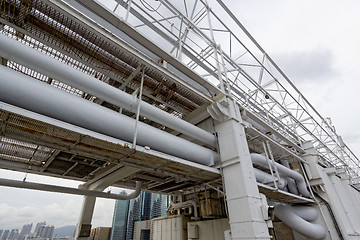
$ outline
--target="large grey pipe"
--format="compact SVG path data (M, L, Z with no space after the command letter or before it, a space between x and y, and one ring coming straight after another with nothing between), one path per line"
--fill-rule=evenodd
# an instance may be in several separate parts
M289 192L290 192L296 195L300 194L299 193L295 182L292 178L286 177L285 177L287 182L288 186L287 185ZM280 160L280 163L286 167L290 169L290 166L288 161L286 160Z
M135 126L135 120L106 108L64 91L0 65L0 100L7 103L35 112L57 119L129 142L133 141ZM181 158L206 165L212 165L218 158L218 154L208 149L150 126L139 121L138 128L137 143L142 146L148 146L156 150Z
M326 234L324 227L318 224L312 223L307 221L314 221L317 217L317 213L316 209L311 207L305 206L293 207L289 205L283 204L275 204L274 215L278 218L288 226L297 232L303 235L312 239L321 239L325 238Z
M262 171L256 168L253 169L254 171L257 182L267 184L265 183L273 182L274 180L274 176L272 176L272 175ZM278 180L278 188L282 190L283 189L286 187L287 183L284 179L284 178L279 179L279 180L275 178L275 180Z
M96 96L108 102L121 107L127 110L135 113L138 100L135 96L130 95L103 82L71 67L51 57L21 43L16 40L1 34L0 35L0 55L5 58L16 62L27 67L35 70L45 75ZM140 109L140 115L180 132L212 147L216 147L216 137L210 133L191 124L166 112L147 103L142 101Z
M27 189L37 190L41 191L54 192L70 194L97 197L113 199L118 200L129 200L138 197L141 192L142 183L137 181L136 183L136 187L134 191L128 194L124 193L116 194L103 192L94 190L90 190L74 188L65 187L53 185L36 183L26 182L24 181L12 180L0 178L0 186L4 186L11 187Z
M298 190L301 195L306 197L310 197L310 192L308 191L304 177L301 174L294 171L280 164L276 163L275 162L278 171L281 177L282 176L289 177L295 180ZM264 155L252 153L250 155L253 164L267 168L268 168L268 163ZM270 160L270 164L273 165L273 164Z

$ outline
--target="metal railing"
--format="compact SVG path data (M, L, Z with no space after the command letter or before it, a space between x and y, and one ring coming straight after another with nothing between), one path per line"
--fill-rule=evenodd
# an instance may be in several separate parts
M266 52L255 40L225 4L220 0L173 1L167 0L156 1L144 0L114 0L112 12L156 43L161 43L161 47L176 59L211 83L217 86L235 98L246 110L250 111L287 137L300 146L306 141L311 141L322 158L326 159L328 165L337 168L345 169L352 184L359 183L360 161L342 140L329 120L322 117Z

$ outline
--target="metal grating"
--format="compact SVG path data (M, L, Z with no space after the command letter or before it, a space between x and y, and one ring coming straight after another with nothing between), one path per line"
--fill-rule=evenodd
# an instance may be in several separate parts
M131 188L135 186L135 181L142 179L146 190L152 192L178 194L197 185L202 185L208 182L221 181L220 173L209 168L202 169L197 166L187 165L168 158L169 156L161 154L153 154L151 150L140 151L128 148L125 142L116 142L112 139L104 140L68 129L3 110L0 110L0 127L2 134L0 145L0 162L1 168L38 174L82 181L86 181L117 165L131 166L142 170L118 182L114 186Z
M140 64L136 57L125 54L117 47L102 39L95 33L83 27L41 1L37 0L28 1L22 0L2 0L0 5L1 9L0 14L1 18L6 19L9 24L19 28L27 33L19 38L19 31L7 31L7 35L11 35L24 43L56 58L92 76L96 76L106 82L113 80L122 81L128 77ZM149 95L153 96L150 102L159 107L165 106L164 109L174 115L181 117L207 102L183 87L177 85L154 70L147 68L144 85L145 91L149 92ZM133 91L139 86L140 80L140 75L138 74L125 90L129 92ZM73 58L81 59L85 64ZM42 39L42 43L34 39ZM96 75L107 75L103 77ZM113 75L116 79L109 77ZM101 69L101 72L94 69Z

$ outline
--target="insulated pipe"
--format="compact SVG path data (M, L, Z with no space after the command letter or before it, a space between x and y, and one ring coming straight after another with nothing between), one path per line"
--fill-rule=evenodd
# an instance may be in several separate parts
M0 65L0 100L7 103L63 121L129 142L133 141L135 126L135 120L111 110L59 89L15 71ZM153 149L181 158L205 165L212 165L218 158L218 154L210 149L203 147L143 123L139 121L138 128L137 143L142 146L148 146Z
M244 120L251 124L254 127L264 133L265 133L269 132L269 130L259 124L252 119L246 116Z
M136 113L138 99L134 96L128 94L72 67L34 49L25 45L14 39L0 33L0 55L5 58L11 60L43 74L49 77L57 80L96 96L110 103L123 108L131 112ZM140 101L140 115L141 115L151 120L164 125L210 146L216 147L216 137L212 134L192 124L174 116L164 111L145 102Z
M315 207L309 206L291 206L291 210L297 215L303 219L307 221L314 221L316 220L318 216L318 212Z
M301 213L301 206L296 209L289 205L281 204L277 204L279 205L275 205L274 212L275 216L288 226L297 232L303 235L312 239L321 239L325 238L326 234L324 227L318 224L308 222L303 218L306 214L305 212L309 212L307 208L304 213ZM307 216L307 217L312 219L313 216ZM298 215L300 212L302 216ZM314 213L309 213L311 215Z
M257 182L263 183L267 183L272 182L274 181L274 177L272 175L262 171L256 168L254 168L254 172L256 177ZM287 184L284 178L281 178L278 183L278 187L279 189L283 189L285 188Z
M106 198L118 200L129 200L138 197L141 192L142 183L137 181L135 190L129 194L123 193L117 194L107 193L99 191L91 190L86 190L82 189L65 187L53 185L43 184L37 183L33 183L22 181L6 179L0 178L0 185L3 186L19 188L37 190L41 191L54 192L70 194L78 195L82 195L96 197Z
M288 184L288 188L289 192L294 194L297 195L299 194L299 191L298 190L295 182L292 178L286 177L287 182ZM280 163L286 167L290 169L290 166L288 161L284 160L280 160Z
M280 164L276 163L275 163L277 168L280 175L283 176L289 177L295 180L298 190L301 195L306 197L310 197L310 193L307 189L305 180L303 176L301 174L294 171ZM252 153L250 155L253 164L267 168L268 168L268 163L266 159L263 155ZM273 165L273 164L270 160L270 164Z

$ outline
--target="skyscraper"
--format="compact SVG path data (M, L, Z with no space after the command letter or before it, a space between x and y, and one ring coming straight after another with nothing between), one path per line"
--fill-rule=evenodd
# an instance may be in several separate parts
M130 200L129 207L129 215L127 220L126 237L125 239L128 240L133 239L133 235L134 225L136 221L141 221L142 219L142 211L141 211L143 206L142 205L142 201L144 197L145 193L143 191L137 198Z
M43 226L46 226L46 221L42 222L40 222L36 224L33 236L36 237L40 236L39 235L40 228Z
M9 234L9 230L5 230L2 235L1 240L6 240L7 239Z
M158 217L165 216L168 205L168 196L164 195L156 194L152 193L142 192L137 198L130 200L124 201L120 200L116 201L113 219L113 223L110 240L115 240L121 239L125 240L129 240L133 239L133 234L135 222L138 221L149 220Z
M12 229L8 237L8 240L13 240L17 239L18 235L18 229Z
M54 231L54 228L56 227L52 226L41 226L39 229L38 234L37 232L37 237L43 238L47 239L47 238L51 239Z
M30 224L24 225L22 228L22 229L19 234L17 239L20 240L24 240L25 236L30 234L32 227L33 226L32 223Z
M117 202L116 200L113 218L113 222L110 239L125 239L126 236L127 222L129 210L129 205L130 201L128 200L124 200L122 201L118 200Z

